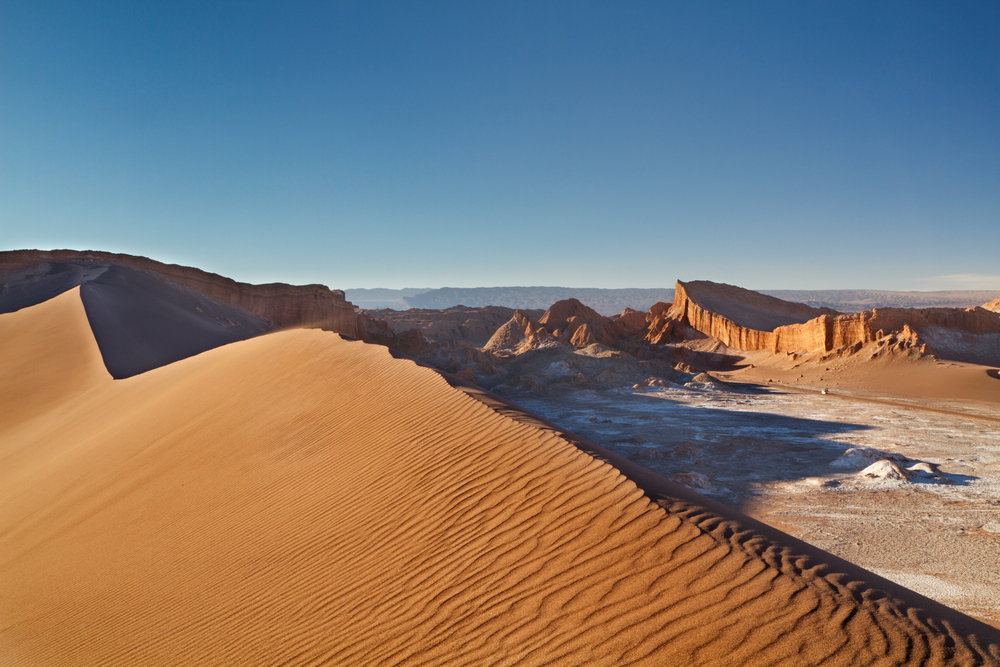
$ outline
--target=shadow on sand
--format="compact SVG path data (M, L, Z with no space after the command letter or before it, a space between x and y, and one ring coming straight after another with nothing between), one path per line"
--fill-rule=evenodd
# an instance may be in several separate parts
M642 393L623 396L592 392L568 393L557 397L520 397L513 399L530 410L665 477L696 473L708 479L717 491L708 493L726 503L739 503L758 494L760 485L778 482L797 482L812 478L822 481L858 471L830 466L852 447L880 448L879 443L841 443L830 436L872 431L878 427L860 423L711 407L693 406L672 398L666 393ZM956 474L940 474L938 479L916 475L911 483L969 485L976 477ZM781 393L765 386L725 394L726 400L739 401L744 394L749 405L755 395ZM915 464L916 460L899 465L905 467Z

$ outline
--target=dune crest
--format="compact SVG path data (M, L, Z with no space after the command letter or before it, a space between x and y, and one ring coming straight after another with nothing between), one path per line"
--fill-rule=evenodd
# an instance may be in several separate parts
M452 387L440 374L373 346L316 330L292 330L226 345L128 379L103 382L64 400L65 409L47 419L5 424L0 436L0 616L5 620L0 639L10 664L707 664L1000 664L1000 640L984 625L884 582L759 527L756 523L603 453L475 387ZM4 359L19 356L28 336L0 338ZM41 318L29 309L15 314L30 331ZM6 364L2 384L14 381Z
M77 287L39 305L13 313L0 314L0 388L0 430L31 419L80 395L92 387L111 380L91 330Z

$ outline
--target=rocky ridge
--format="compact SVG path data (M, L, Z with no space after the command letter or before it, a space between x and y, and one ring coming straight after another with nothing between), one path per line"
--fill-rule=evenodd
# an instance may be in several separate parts
M577 386L616 378L631 385L656 380L664 369L685 373L733 369L743 358L737 352L763 351L793 358L805 355L817 363L859 354L863 348L871 359L928 356L980 364L1000 364L1000 315L984 308L881 308L850 314L790 302L729 285L701 281L677 284L675 303L656 303L646 312L630 309L608 318L574 298L557 301L544 312L515 310L505 322L497 324L502 308L454 309L447 311L413 311L395 321L396 328L408 317L420 322L421 329L399 331L373 318L369 324L368 339L393 347L488 387L536 382L531 378L516 378L525 371L551 382L569 382ZM485 330L491 334L484 344L477 345L457 321L487 311L491 319L477 319L476 335L482 338ZM549 361L537 367L523 356L541 355ZM621 370L634 361L640 365L620 374L604 372L613 367ZM656 362L658 371L641 367L642 362ZM586 373L579 358L588 357ZM422 331L434 331L434 339Z

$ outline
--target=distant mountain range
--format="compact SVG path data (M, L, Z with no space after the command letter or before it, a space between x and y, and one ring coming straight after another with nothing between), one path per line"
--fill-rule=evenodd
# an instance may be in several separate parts
M533 287L495 287L463 288L353 289L345 290L346 298L356 306L365 309L391 308L395 310L420 309L445 309L460 305L472 307L497 306L512 308L545 310L556 301L573 297L605 316L620 314L626 307L644 311L657 302L673 302L674 288L641 289L637 288L615 289L557 287ZM979 291L963 290L941 291L817 290L758 290L763 294L820 308L825 307L848 313L879 307L911 308L980 306L999 297L1000 291Z
M982 305L1000 296L1000 291L975 290L925 291L834 290L761 290L762 293L788 301L800 302L815 307L827 307L846 313L858 312L878 307L912 308L953 307L965 308Z
M472 307L499 306L512 308L544 310L557 301L574 297L602 314L608 316L618 314L627 307L644 311L659 301L671 302L674 294L674 288L644 289L616 289L549 287L485 287L481 288L442 288L424 291L414 290L398 290L400 296L390 301L389 290L378 290L379 295L368 294L377 290L345 290L347 299L356 305L365 309L384 308L403 310L411 308L430 309L444 309L459 305Z

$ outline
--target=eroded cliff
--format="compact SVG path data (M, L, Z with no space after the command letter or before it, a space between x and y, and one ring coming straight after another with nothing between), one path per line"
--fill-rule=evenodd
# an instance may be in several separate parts
M981 308L936 308L916 309L882 308L850 314L839 314L828 309L814 309L802 304L794 304L762 295L746 297L744 293L757 294L746 290L707 282L685 283L677 281L676 299L667 317L718 339L731 348L743 350L766 350L771 352L802 353L853 349L892 335L904 335L919 352L932 353L944 358L983 364L997 363L1000 359L1000 314ZM810 319L770 328L754 328L737 322L773 323L783 318L804 318L812 313L816 315ZM764 312L753 313L756 305L763 305Z

